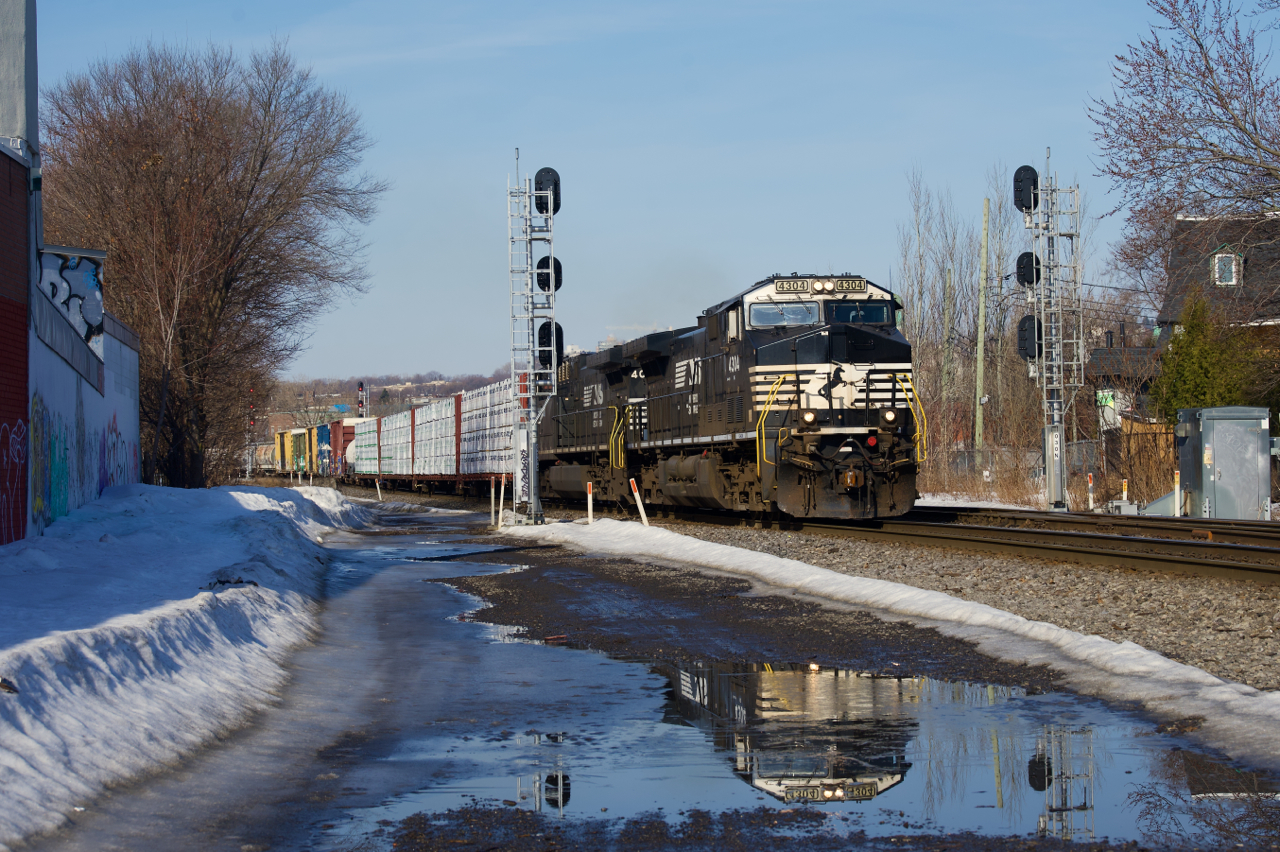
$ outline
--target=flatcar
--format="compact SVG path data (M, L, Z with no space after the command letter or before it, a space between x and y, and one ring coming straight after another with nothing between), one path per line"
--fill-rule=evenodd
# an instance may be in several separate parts
M858 275L773 275L703 312L694 326L650 334L602 351L564 359L557 374L558 391L538 432L541 496L584 498L590 481L597 499L630 501L633 478L646 503L745 512L778 512L797 517L872 518L902 514L914 505L918 464L925 452L923 414L912 380L911 346L899 328L901 305L893 293Z

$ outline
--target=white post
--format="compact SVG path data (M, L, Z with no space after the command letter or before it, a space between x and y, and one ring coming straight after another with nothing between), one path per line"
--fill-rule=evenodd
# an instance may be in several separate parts
M642 521L643 525L648 528L649 524L640 493L635 482L634 478L630 478L630 483Z
M309 474L309 486L313 486L314 484L314 476L313 474Z
M501 477L499 495L497 528L501 528L501 522L503 511L503 507L505 499L505 475Z
M1095 507L1093 473L1088 473L1088 507L1089 511L1093 511Z
M1174 506L1173 517L1181 517L1182 501L1182 495L1180 481L1180 470L1174 470Z
M592 482L587 482L587 519L589 525L593 523L593 486Z
M494 478L490 477L490 484L491 510L491 527L496 525L496 488Z
M1122 500L1127 503L1128 501L1128 482L1127 478L1122 479Z
M375 478L375 486L377 491L378 497L378 501L382 502L383 499L381 494L380 485L380 479Z

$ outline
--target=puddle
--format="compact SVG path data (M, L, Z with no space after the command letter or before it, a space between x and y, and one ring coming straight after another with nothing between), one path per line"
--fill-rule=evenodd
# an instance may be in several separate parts
M611 660L593 652L530 645L546 661L505 686L516 693L542 677L564 682L564 709L582 722L559 729L483 730L408 740L386 760L419 764L439 781L371 808L348 812L352 819L339 830L346 839L421 811L436 812L473 803L523 808L562 818L627 818L658 812L677 823L690 810L815 807L827 812L830 831L888 835L961 832L1114 841L1187 838L1204 829L1195 807L1209 796L1218 810L1235 807L1227 793L1251 784L1254 790L1270 789L1265 782L1194 750L1137 714L1072 694L1027 695L1022 689L914 678L895 678L807 665L756 664L676 666ZM488 629L489 643L511 642L513 631ZM1179 790L1187 795L1182 809L1170 805Z

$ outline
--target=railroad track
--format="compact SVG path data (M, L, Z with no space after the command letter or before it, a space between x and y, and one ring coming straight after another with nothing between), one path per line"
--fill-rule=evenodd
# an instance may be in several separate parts
M704 523L777 529L864 540L893 542L1085 564L1273 582L1280 582L1280 523L1142 517L986 509L959 506L953 507L923 507L901 517L871 521L800 520L742 516L684 508L648 507L650 517Z

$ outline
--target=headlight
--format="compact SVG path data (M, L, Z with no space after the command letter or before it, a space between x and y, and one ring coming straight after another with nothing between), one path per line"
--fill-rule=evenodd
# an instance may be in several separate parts
M812 411L805 411L802 415L802 420L806 425L815 423L816 418L816 414Z
M884 422L892 424L892 423L896 422L897 416L896 411L890 409L884 411L882 415Z

